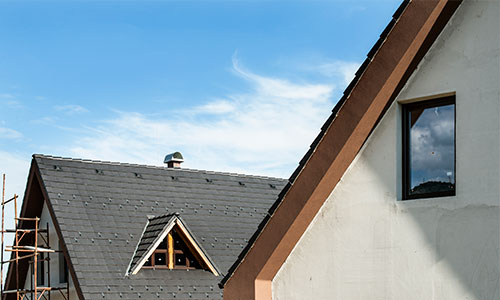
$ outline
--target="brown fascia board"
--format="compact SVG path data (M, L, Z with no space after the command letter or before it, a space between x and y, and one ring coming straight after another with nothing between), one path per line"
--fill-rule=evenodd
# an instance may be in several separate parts
M268 300L272 298L271 285L272 280L321 207L333 190L385 112L460 4L459 0L414 0L409 2L392 29L383 32L388 37L369 53L374 56L372 61L366 64L366 68L357 81L349 87L343 101L327 122L324 134L319 136L315 141L316 145L305 158L303 165L290 180L293 184L288 185L274 211L261 225L254 241L240 257L222 283L225 300L248 299Z
M27 186L20 214L23 217L40 217L43 209L43 203L45 202L52 220L66 260L68 263L68 268L79 299L82 300L84 299L75 271L68 252L67 247L61 232L60 226L56 217L41 176L39 168L35 158L33 157L30 169ZM8 271L5 286L7 290L12 290L16 289L16 281L14 267L15 263L10 263ZM24 286L24 283L27 276L28 264L26 260L22 260L23 263L19 273L20 286ZM8 294L5 300L16 299L16 294ZM27 227L21 222L19 226L21 228Z

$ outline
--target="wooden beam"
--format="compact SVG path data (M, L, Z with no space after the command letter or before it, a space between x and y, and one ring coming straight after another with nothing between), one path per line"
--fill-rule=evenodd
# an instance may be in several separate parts
M168 258L168 267L169 269L173 269L174 267L174 249L172 233L170 231L167 236L167 240Z

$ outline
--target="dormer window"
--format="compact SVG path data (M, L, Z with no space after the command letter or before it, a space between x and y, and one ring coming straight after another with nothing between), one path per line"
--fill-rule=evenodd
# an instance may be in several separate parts
M181 237L177 232L175 227L160 244L150 257L144 264L143 268L157 268L180 269L202 269L194 255Z
M174 214L155 217L150 217L147 223L142 236L138 244L127 273L134 275L142 269L201 269L209 271L218 276L220 274L202 247L195 239L181 219L178 214Z

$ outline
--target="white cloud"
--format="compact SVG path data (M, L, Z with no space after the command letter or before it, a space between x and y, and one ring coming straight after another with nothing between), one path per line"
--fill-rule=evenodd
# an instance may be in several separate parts
M261 76L246 70L240 64L236 56L233 56L233 69L236 74L246 79L250 82L253 83L256 90L261 96L267 96L292 100L302 99L307 100L328 100L329 96L330 96L334 86L333 84L325 85L327 84L302 84L292 83L285 79L267 77Z
M259 75L244 69L235 58L233 64L233 71L253 87L249 93L233 94L190 109L188 114L181 112L174 112L164 118L152 117L135 112L119 112L116 118L102 122L100 126L89 129L91 133L76 142L71 149L71 156L100 159L116 161L145 163L157 165L161 163L165 154L175 151L181 151L186 159L185 167L258 174L288 177L319 131L321 126L330 113L334 104L331 97L335 83L327 84L295 83L285 79ZM204 118L208 114L211 118Z
M54 106L54 109L58 111L61 111L67 114L71 115L88 112L89 111L85 108L79 105L56 105L58 106Z
M333 77L340 76L343 80L343 84L345 85L349 84L354 77L355 73L358 69L360 64L356 62L332 61L328 62L324 63L317 66L318 71L324 75L329 77Z
M225 100L216 100L197 107L193 111L197 113L214 114L223 114L233 112L236 108L234 104L229 101Z
M8 128L4 127L0 127L0 138L13 139L19 139L23 137L23 134L15 130Z

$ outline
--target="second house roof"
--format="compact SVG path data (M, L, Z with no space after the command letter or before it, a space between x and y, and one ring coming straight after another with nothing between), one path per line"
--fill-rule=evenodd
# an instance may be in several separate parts
M282 179L215 172L134 165L63 158L40 155L34 155L34 160L63 236L82 293L86 299L108 299L118 297L124 299L221 299L221 292L216 285L221 278L203 270L142 270L135 275L125 276L149 215L159 216L178 212L208 256L214 261L222 274L226 273L265 215L286 182Z

